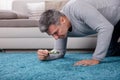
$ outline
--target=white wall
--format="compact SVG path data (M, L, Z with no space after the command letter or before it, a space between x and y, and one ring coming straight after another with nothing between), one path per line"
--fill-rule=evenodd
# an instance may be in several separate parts
M11 10L12 8L12 1L14 0L0 0L0 11L1 9L4 10Z

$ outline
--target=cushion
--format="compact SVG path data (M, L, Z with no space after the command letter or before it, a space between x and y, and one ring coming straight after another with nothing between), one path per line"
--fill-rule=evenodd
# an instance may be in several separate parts
M39 25L39 21L38 20L30 19L11 19L7 20L3 19L5 20L0 20L0 27L38 27Z
M17 19L28 19L30 17L28 15L18 12L14 11L17 15Z
M28 11L30 15L29 18L32 19L39 19L41 14L45 11L45 3L46 2L42 1L38 3L27 3L27 5Z
M16 19L17 18L17 14L12 11L8 10L0 10L0 19Z
M58 0L53 0L49 1L45 1L45 10L52 9L61 10L62 8L69 0L60 0L62 1Z

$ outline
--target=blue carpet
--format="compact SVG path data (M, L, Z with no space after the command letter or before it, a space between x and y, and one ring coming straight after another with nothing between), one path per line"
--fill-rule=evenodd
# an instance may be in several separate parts
M84 67L85 66L73 66L74 63L79 60L86 59L90 59L92 55L93 54L78 52L66 52L71 54L66 54L64 58L55 60L53 61L39 61L35 52L16 52L12 53L12 52L10 53L0 53L0 80L120 80L120 57L107 57L102 63L97 65Z

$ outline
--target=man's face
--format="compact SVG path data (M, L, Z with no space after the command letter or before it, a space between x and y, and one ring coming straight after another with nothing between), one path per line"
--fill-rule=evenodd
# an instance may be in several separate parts
M67 35L68 30L67 27L61 24L62 25L50 25L48 29L48 33L47 31L48 34L53 36L56 40L61 38L65 38Z

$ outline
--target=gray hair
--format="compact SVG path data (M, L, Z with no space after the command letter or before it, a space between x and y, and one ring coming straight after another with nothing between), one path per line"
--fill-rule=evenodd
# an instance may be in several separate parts
M47 32L50 25L53 24L57 25L60 24L59 19L61 16L66 16L64 14L56 10L52 9L51 9L49 10L48 10L42 13L39 21L39 27L41 32Z

